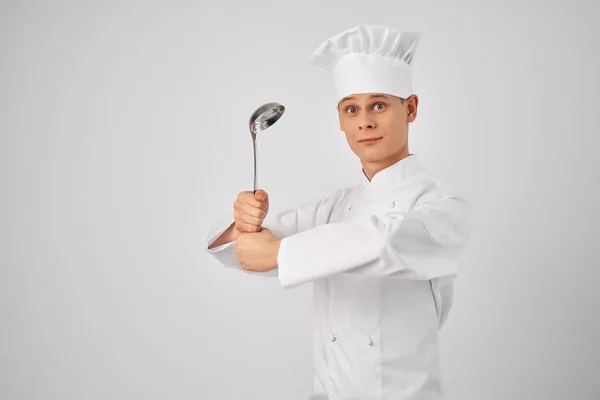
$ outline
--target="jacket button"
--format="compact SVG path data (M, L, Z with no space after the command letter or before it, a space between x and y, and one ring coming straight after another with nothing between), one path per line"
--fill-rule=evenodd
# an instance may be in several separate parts
M349 204L348 209L348 210L352 210L353 205L351 204Z
M337 338L335 334L331 336L331 341L334 342L338 339Z
M370 337L369 340L369 344L368 342L369 346L371 346L373 345L373 341Z
M392 201L391 206L391 208L394 208L395 206L395 201Z

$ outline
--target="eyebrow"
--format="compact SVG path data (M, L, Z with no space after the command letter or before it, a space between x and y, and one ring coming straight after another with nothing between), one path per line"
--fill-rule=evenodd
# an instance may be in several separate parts
M373 94L369 96L369 99L378 98L382 98L387 99L388 97L387 95L379 94ZM349 97L344 97L339 103L340 106L344 101L348 100L352 100L355 99L354 96L347 96Z

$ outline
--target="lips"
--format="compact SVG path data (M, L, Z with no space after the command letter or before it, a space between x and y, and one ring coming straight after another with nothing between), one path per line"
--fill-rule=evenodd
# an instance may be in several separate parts
M381 139L383 137L378 137L374 138L369 138L358 141L360 142L369 143L374 142Z

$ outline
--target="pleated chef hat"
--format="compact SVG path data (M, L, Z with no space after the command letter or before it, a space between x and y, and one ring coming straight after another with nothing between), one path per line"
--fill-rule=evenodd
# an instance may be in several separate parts
M338 102L343 98L351 94L368 93L383 93L404 98L409 97L412 93L412 82L411 65L417 44L420 38L420 32L405 32L381 25L369 25L361 24L329 38L319 45L310 57L310 61L318 67L331 73L333 80Z

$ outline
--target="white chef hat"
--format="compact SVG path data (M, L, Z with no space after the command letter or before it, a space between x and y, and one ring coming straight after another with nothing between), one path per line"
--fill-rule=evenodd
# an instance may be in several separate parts
M411 65L417 44L420 38L420 32L405 32L381 25L369 25L361 24L335 35L321 43L309 58L314 65L332 74L338 102L343 98L351 94L368 93L383 93L404 98L409 97L412 93L412 82Z

